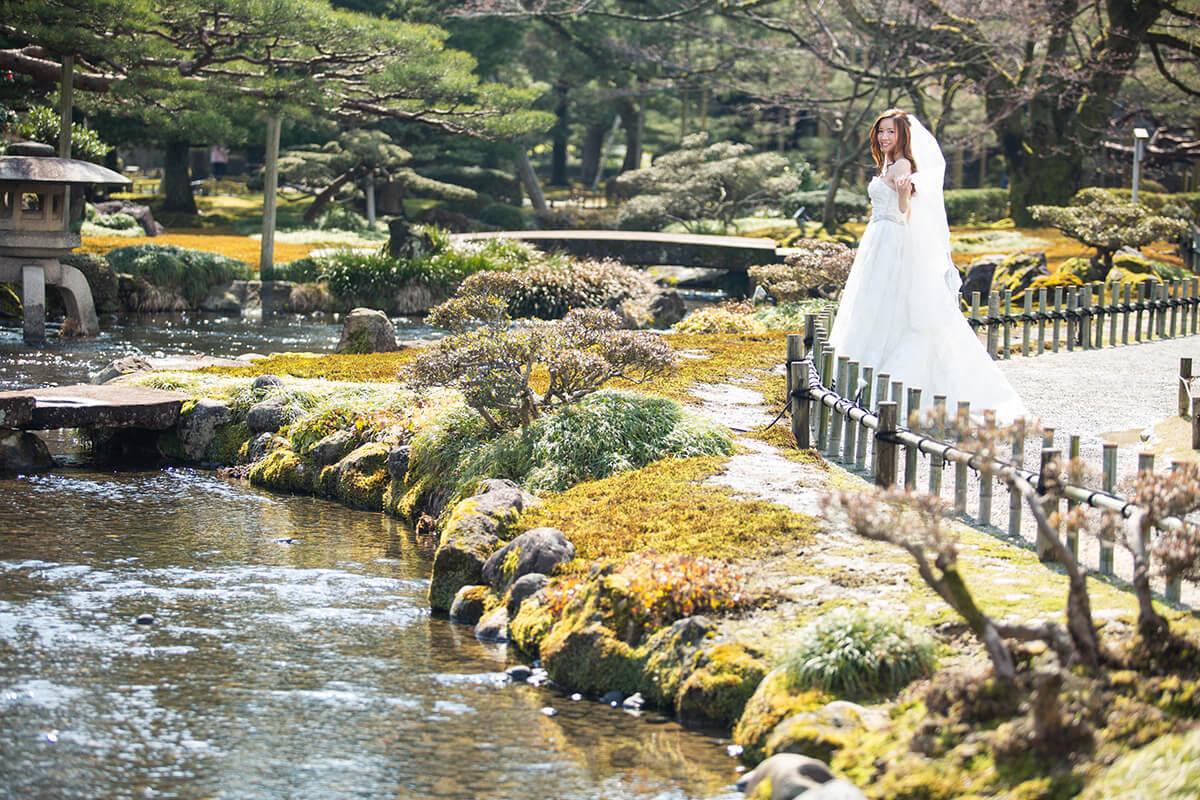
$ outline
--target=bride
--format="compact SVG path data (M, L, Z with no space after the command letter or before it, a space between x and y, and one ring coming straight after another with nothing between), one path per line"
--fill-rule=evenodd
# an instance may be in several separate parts
M1027 415L1018 395L993 362L957 305L960 276L950 257L949 231L941 192L946 163L935 138L915 117L897 109L888 109L875 122L870 131L870 148L879 171L867 185L872 211L843 293L829 339L836 352L914 388L921 388L923 403L932 406L933 395L945 395L947 414L952 417L959 401L969 401L973 418L989 408L1005 423Z

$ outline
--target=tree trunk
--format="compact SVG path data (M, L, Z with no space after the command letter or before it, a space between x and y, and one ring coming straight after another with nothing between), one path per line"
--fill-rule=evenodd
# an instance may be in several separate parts
M1002 143L1004 151L1009 184L1009 197L1012 217L1017 227L1028 227L1035 224L1028 210L1031 205L1066 205L1079 186L1083 175L1082 156L1058 142L1030 141L1025 137L1005 136Z
M570 131L568 112L569 107L567 86L559 83L555 88L557 99L555 111L556 115L556 122L551 130L552 146L552 155L550 185L559 186L564 186L568 184L567 171L568 140Z
M58 155L62 158L71 158L72 140L73 105L74 54L65 54L62 59L62 74L60 86L60 133Z
M358 174L353 170L349 170L340 175L328 186L319 193L305 211L302 218L305 223L312 223L333 198L339 189Z
M190 181L189 160L189 141L171 138L166 144L163 181L164 202L163 211L197 214L197 208Z
M621 172L639 169L641 165L642 155L643 108L641 103L631 99L627 98L620 101L619 105L622 124L625 130L626 152Z
M599 173L601 156L608 125L600 122L594 122L588 124L585 130L581 156L581 181L586 186L593 186Z
M516 160L518 171L525 189L530 198L531 205L536 210L545 210L547 206L536 172L530 162L523 142L518 142L516 150Z
M278 179L278 162L281 128L281 116L277 112L270 115L268 119L264 165L264 195L262 229L262 238L260 252L260 279L264 281L273 279L274 249ZM273 310L266 308L264 295L264 313Z

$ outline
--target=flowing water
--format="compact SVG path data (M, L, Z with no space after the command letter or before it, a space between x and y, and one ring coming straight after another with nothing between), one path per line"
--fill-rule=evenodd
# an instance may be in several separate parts
M504 646L477 642L469 628L429 614L425 600L431 553L397 520L315 499L268 494L200 470L100 471L75 463L42 475L0 477L0 798L662 798L733 798L736 763L726 752L726 741L649 713L636 715L547 688L504 682L503 669L515 661ZM146 355L199 351L216 356L280 350L332 350L339 326L283 319L262 323L175 317L146 324L105 320L106 337L88 342L51 342L41 354L22 347L18 327L0 327L0 388L76 382L134 346Z

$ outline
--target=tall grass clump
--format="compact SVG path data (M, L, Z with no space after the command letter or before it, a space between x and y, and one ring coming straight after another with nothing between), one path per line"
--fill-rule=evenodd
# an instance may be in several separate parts
M632 392L605 390L588 396L551 414L538 418L527 427L498 433L478 415L465 408L456 409L421 431L412 442L409 473L419 483L409 490L428 498L438 498L434 505L447 507L473 492L480 478L508 478L532 493L564 490L582 481L603 478L620 471L637 469L663 458L731 454L734 446L727 431L692 414L674 401Z
M800 642L786 658L785 668L794 687L813 688L841 696L868 697L892 693L918 678L932 674L935 664L934 643L928 635L916 627L890 617L865 610L841 607L822 615L807 626L800 634Z
M135 275L160 288L178 292L193 306L204 299L210 287L238 279L244 280L253 277L253 270L245 263L222 255L168 245L140 244L111 250L106 257L115 272Z

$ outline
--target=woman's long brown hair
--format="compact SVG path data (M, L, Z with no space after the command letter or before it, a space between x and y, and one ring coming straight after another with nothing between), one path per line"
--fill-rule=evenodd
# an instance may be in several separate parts
M918 167L912 154L910 128L906 112L897 108L891 108L883 112L875 121L870 130L869 137L870 149L878 170L882 173L884 162L884 156L877 141L877 135L880 124L886 119L894 119L897 135L897 141L893 151L898 153L909 161L912 171L916 172Z

